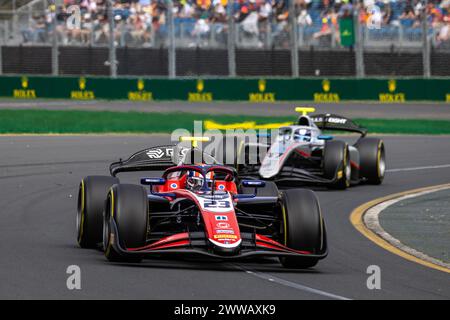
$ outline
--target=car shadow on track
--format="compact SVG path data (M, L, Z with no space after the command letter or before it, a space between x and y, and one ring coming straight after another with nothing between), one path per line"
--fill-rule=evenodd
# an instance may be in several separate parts
M296 273L309 274L318 274L323 273L318 269L288 269L283 267L276 259L270 258L255 259L242 262L216 261L197 259L166 259L155 258L153 259L147 259L139 263L112 263L105 261L104 262L112 266L117 267L144 268L153 269L151 268L177 269L205 271L239 272L247 271L258 272Z

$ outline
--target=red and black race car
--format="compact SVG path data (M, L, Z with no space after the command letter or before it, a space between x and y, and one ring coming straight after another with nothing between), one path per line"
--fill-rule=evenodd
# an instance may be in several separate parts
M327 256L327 243L325 226L317 198L312 191L299 189L279 191L274 183L255 180L239 180L235 169L214 163L214 159L195 148L181 152L171 145L143 150L131 156L128 160L113 163L110 168L111 176L88 176L81 181L79 189L77 221L77 241L82 248L102 247L108 260L118 262L139 262L144 258L179 255L199 256L227 260L238 260L258 256L278 256L283 266L291 268L309 268ZM140 185L122 184L116 176L119 172L134 171L152 171L165 170L160 178L141 178ZM173 155L184 153L184 160L176 165ZM187 159L186 154L192 159L202 158L201 165Z

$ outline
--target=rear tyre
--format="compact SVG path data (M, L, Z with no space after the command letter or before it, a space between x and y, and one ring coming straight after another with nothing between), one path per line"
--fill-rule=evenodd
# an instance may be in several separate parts
M281 240L287 247L302 251L306 251L317 254L322 251L325 245L325 231L324 224L318 200L315 194L311 190L301 189L293 189L282 192L281 200L281 204L283 227L283 239ZM318 263L319 259L315 258L297 257L283 257L279 260L285 268L296 268L301 269L313 267Z
M367 182L374 185L378 185L382 183L384 179L386 167L385 152L385 148L384 143L381 139L373 138L364 138L359 140L356 146L359 152L360 156L360 176L366 179Z
M112 187L108 195L104 218L103 239L105 254L106 258L112 262L139 262L143 259L140 257L123 256L114 248L113 241L120 241L122 249L143 247L146 243L148 222L148 203L147 192L144 186L127 184L119 184ZM112 239L112 222L114 221L117 227L117 238Z
M335 140L337 141L328 141L325 146L324 153L324 161L323 166L325 178L332 180L335 179L335 182L329 187L333 188L343 190L350 186L351 178L351 166L349 154L349 149L347 143L341 141Z
M119 179L108 176L88 176L81 180L79 188L77 207L77 241L80 247L85 248L95 248L97 244L102 242L103 212L108 191L113 185L119 183Z
M266 181L266 184L264 188L258 188L257 191L257 196L260 197L278 197L279 195L279 191L277 186L274 182L270 181ZM241 193L244 194L254 194L255 190L255 188L243 187L241 185Z

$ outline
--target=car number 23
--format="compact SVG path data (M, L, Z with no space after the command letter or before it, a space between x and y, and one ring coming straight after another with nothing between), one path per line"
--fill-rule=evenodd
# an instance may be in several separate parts
M230 201L226 200L207 200L209 201L204 201L204 208L217 209L227 209L231 207Z

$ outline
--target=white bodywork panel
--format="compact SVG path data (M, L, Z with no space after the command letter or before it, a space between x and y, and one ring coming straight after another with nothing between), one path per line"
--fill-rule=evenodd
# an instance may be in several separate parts
M308 116L304 118L309 120L309 126L294 125L280 128L276 140L272 145L261 163L259 174L264 178L271 178L277 175L282 168L285 162L289 157L290 153L294 151L299 147L306 146L310 148L317 147L323 147L326 141L318 139L318 138L322 133ZM306 132L311 134L310 141L297 141L296 136L304 134Z

